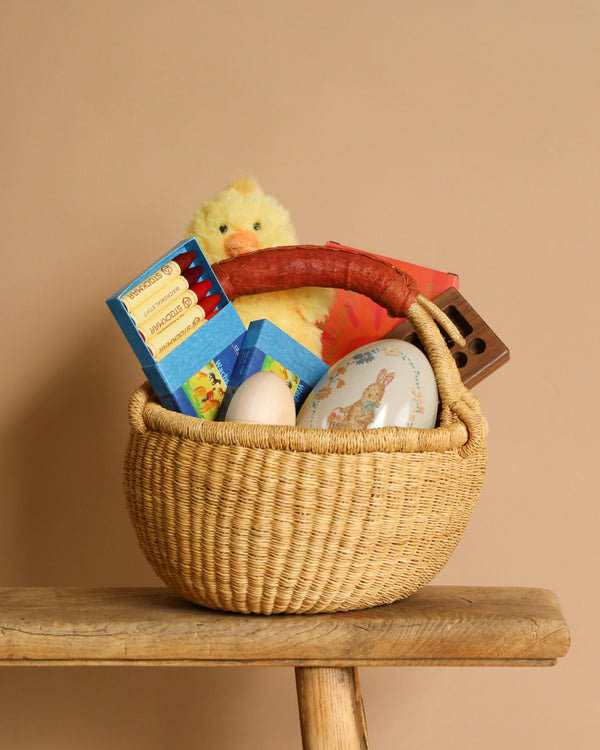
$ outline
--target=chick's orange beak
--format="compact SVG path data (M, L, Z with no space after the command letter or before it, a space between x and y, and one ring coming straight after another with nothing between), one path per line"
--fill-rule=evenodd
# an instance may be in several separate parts
M256 237L252 232L245 230L238 230L227 236L224 242L224 246L225 250L229 256L234 257L241 254L249 253L258 249L258 242Z

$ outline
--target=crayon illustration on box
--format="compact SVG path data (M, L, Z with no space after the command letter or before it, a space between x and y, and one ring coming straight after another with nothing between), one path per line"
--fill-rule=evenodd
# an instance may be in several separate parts
M210 420L215 420L227 388L245 333L245 328L239 316L225 294L196 240L191 239L180 243L106 302L137 357L160 402L168 409Z

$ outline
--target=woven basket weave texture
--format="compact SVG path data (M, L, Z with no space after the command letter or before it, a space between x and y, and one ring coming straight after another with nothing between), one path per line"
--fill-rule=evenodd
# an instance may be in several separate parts
M405 598L431 580L445 565L462 536L483 484L487 461L487 426L477 399L462 385L458 371L440 332L430 315L431 304L423 302L407 312L424 345L435 372L442 405L439 426L430 430L389 427L367 430L339 431L208 422L166 410L156 402L147 384L135 391L130 402L130 437L125 461L124 482L129 513L142 551L154 570L169 588L193 602L215 609L257 614L329 612L370 607Z

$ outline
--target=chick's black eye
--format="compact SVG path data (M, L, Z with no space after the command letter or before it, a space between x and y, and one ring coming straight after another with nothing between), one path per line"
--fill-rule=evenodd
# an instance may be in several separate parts
M253 225L253 229L256 231L260 231L262 228L260 223L259 222L255 222Z
M228 228L226 224L224 224L219 227L219 231L223 234L225 234L226 233Z

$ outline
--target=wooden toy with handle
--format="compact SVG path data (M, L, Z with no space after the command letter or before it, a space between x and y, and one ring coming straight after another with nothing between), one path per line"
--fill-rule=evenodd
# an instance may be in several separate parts
M447 337L446 342L453 356L464 384L470 388L480 382L509 361L510 353L506 346L456 288L450 288L431 300L455 323L465 340L465 344L461 345ZM384 336L383 338L402 339L414 344L423 350L423 345L409 321L404 320Z

